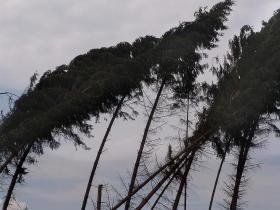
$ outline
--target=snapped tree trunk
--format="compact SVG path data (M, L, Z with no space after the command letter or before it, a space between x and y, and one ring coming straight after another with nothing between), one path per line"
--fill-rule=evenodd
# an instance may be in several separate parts
M100 146L95 160L93 166L89 179L84 197L82 205L81 210L85 210L86 207L89 194L92 184L93 179L98 165L99 161L105 145L114 122L123 104L123 102L125 98L125 96L123 96L119 102L115 110L111 119L108 127L103 138Z
M19 176L22 170L22 167L31 149L33 144L29 144L24 152L21 157L18 163L15 171L9 186L5 199L3 205L2 210L7 210L11 197Z
M139 167L140 165L141 158L144 150L144 148L148 134L151 123L155 112L161 95L166 82L166 81L164 78L163 81L162 81L159 89L154 103L151 111L149 115L148 119L141 142L140 147L138 151L137 157L135 162L133 171L128 191L128 196L133 191L135 184ZM125 210L128 210L130 206L130 204L131 198L129 198L126 203L125 206Z

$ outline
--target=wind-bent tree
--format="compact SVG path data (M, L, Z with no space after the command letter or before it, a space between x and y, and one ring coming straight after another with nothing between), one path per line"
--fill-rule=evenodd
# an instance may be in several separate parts
M228 11L222 8L224 5L231 6L232 2L228 0L219 5L209 13L201 11L196 26L189 23L183 23L177 29L171 30L163 36L160 40L154 37L149 36L136 40L132 45L128 43L121 43L114 47L104 48L91 50L87 54L76 57L69 65L64 65L60 66L53 72L49 71L44 74L32 91L28 91L17 100L13 109L0 125L0 139L2 162L0 170L1 173L16 155L27 145L37 140L47 142L52 140L56 134L63 134L73 139L78 145L83 143L76 134L75 136L73 129L78 128L81 132L89 133L90 126L85 122L94 116L98 118L98 114L105 113L117 105L119 96L124 95L140 87L142 82L147 82L151 81L151 68L156 66L160 60L177 59L187 51L195 46L189 45L184 38L187 31L195 30L199 29L200 34L196 40L207 49L213 47L207 40L215 41L220 29L225 29L223 23ZM28 129L32 127L32 132Z
M224 77L233 70L240 58L243 50L246 46L246 39L250 36L253 31L249 26L246 26L241 29L240 36L235 36L232 41L229 42L230 51L224 61L224 65L214 69L215 74L217 75L218 79L222 79ZM231 134L218 132L210 138L214 149L217 153L217 156L221 158L221 161L217 173L211 197L209 206L209 210L211 210L213 203L215 194L220 176L225 159L227 154L230 150L233 145L233 139L235 138L229 135ZM225 96L223 100L230 104L236 95L235 91L234 93L236 87L233 87L232 92L233 90L231 97L227 97L228 92L224 92L224 96ZM210 95L213 94L212 89L214 87L208 86L208 90L206 92L208 98L214 97ZM235 80L239 80L240 74L237 72L231 76L235 78ZM222 94L219 95L222 97Z
M252 147L252 139L260 123L266 123L270 121L271 115L279 116L279 109L277 106L279 99L279 94L277 90L279 85L279 71L276 70L279 66L278 55L275 50L280 44L276 34L279 33L278 29L280 20L278 11L269 22L265 24L261 32L255 34L249 26L242 27L240 37L235 37L231 45L233 54L229 60L230 62L225 64L226 70L219 79L215 93L214 99L211 103L206 121L212 121L211 125L219 126L219 130L212 128L213 130L222 131L233 140L235 145L239 145L239 149L236 173L233 184L230 188L230 197L228 203L228 207L232 210L237 209L239 205L240 193L240 187L242 183L243 174L246 169L246 163L250 147ZM276 126L272 126L273 131ZM271 56L269 58L267 52Z
M196 20L192 22L183 23L177 28L172 29L163 36L159 42L160 55L164 54L162 58L158 59L158 63L155 69L158 76L158 80L161 80L160 86L154 103L150 113L148 119L136 158L128 190L128 195L130 195L134 188L140 163L151 123L159 101L160 96L165 85L171 86L178 95L185 93L185 88L192 86L199 72L203 71L203 67L199 62L201 59L201 55L197 51L198 48L210 49L215 47L215 42L218 41L219 31L226 29L223 23L226 20L233 2L231 1L225 1L216 5L209 11L200 10L195 14ZM171 41L174 41L176 48L168 51L160 50L167 45L171 46ZM128 210L130 206L130 199L128 199L125 205L125 209ZM184 33L184 37L179 37L179 33ZM207 26L209 30L205 30L204 26ZM173 38L172 35L176 35Z
M55 135L63 134L73 139L76 144L84 144L74 131L75 127L88 134L91 127L85 122L92 117L97 117L101 114L110 112L120 104L122 96L127 96L140 89L143 82L152 85L160 83L158 99L164 87L168 87L180 96L180 90L185 90L185 86L193 83L197 76L194 72L203 70L200 63L201 55L196 52L198 48L210 49L214 47L221 29L225 29L224 23L232 5L232 1L227 0L216 5L210 10L200 10L196 15L195 21L188 23L183 23L178 27L169 31L160 38L146 37L136 40L133 44L122 43L114 47L97 49L76 58L70 64L58 67L55 71L46 73L32 90L28 91L15 102L15 106L1 122L0 127L0 150L1 172L12 166L16 159L22 157L28 145L51 146L55 142ZM240 203L240 193L249 152L254 145L253 139L259 135L260 125L265 125L269 127L268 131L273 130L279 133L279 129L271 122L271 116L280 116L279 104L280 100L280 38L280 10L263 26L262 31L255 33L246 25L241 31L242 35L234 38L232 51L233 55L223 67L224 71L220 71L217 84L212 87L213 94L207 107L202 114L195 131L183 148L141 183L135 186L135 180L130 188L130 192L111 209L118 209L127 202L126 208L130 207L131 198L154 179L158 177L158 181L135 209L142 209L149 201L164 186L162 193L169 186L170 180L187 175L186 167L194 153L202 146L213 144L221 151L222 159L218 172L213 192L214 195L227 150L238 147L237 166L234 181L230 193L229 206L230 210L236 210ZM181 179L173 206L175 210L178 206L186 179ZM144 134L148 132L153 116L151 112ZM17 174L17 168L10 186L14 186ZM137 179L138 166L136 166L135 178ZM154 102L154 111L157 107L157 101ZM22 164L18 162L19 169Z

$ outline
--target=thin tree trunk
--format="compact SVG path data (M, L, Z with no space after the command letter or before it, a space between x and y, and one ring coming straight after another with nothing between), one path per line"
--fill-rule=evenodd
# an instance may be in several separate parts
M185 164L185 160L181 166L180 167L181 162L178 163L165 175L155 187L153 187L152 191L149 192L149 193L135 209L136 210L141 210L147 203L151 198L160 188L170 176L173 173L177 173Z
M192 150L196 150L195 149L200 147L205 141L205 136L209 135L210 132L211 134L211 130L206 129L206 131L203 130L203 132L197 132L191 139L192 144L188 146L188 148L180 152L168 162L166 163L162 166L149 177L143 182L139 185L129 194L118 202L115 206L111 208L111 210L115 210L122 206L125 202L129 199L140 190L153 179L169 166L173 164L175 162L174 161L178 160L178 162L182 162Z
M185 148L186 150L187 146L189 135L189 114L190 100L189 95L188 93L187 100L187 122L186 137L185 144ZM187 208L187 180L185 181L184 192L184 210L188 209ZM186 168L187 170L187 166L186 164Z
M0 175L2 173L7 166L13 159L14 158L17 156L18 152L14 152L11 154L10 155L0 167Z
M89 194L92 184L93 179L98 165L99 161L105 145L114 122L123 104L123 102L125 98L125 96L123 96L119 102L113 115L111 119L108 127L102 141L100 146L95 160L93 166L89 179L84 197L82 205L81 210L85 210L86 207Z
M167 163L161 167L149 177L142 183L136 187L133 191L121 200L113 207L112 206L111 210L115 210L122 206L123 204L135 194L147 184L164 170L169 166L170 166L174 164L174 161L178 160L176 164L172 167L172 171L176 170L182 162L183 161L184 161L187 156L184 153L180 153L173 158ZM166 176L164 176L164 178L168 178L170 176L168 175ZM182 154L182 158L181 156Z
M177 210L180 200L183 190L185 186L186 180L184 179L187 175L187 172L186 169L181 179L180 183L176 196L175 201L174 201L172 209L175 210Z
M188 209L187 208L187 181L186 179L184 190L184 210Z
M212 206L216 190L218 184L218 180L219 180L222 168L225 160L226 154L227 153L224 153L221 161L219 167L218 172L216 177L215 182L211 196L211 198L209 206L209 210L213 209L212 208Z
M103 185L98 185L98 189L97 202L97 210L101 210L102 200L102 191Z
M177 210L180 200L183 190L185 186L186 181L187 183L187 178L190 170L195 156L196 151L193 151L189 160L187 162L186 160L186 165L184 173L181 180L179 188L177 192L175 200L173 206L172 210Z
M156 200L151 208L151 210L153 210L156 206L159 201L164 194L167 189L174 179L176 177L177 173L174 173L173 175L166 185L158 196Z
M21 157L15 171L9 186L5 199L3 205L2 210L7 210L12 194L13 191L17 181L19 175L22 169L22 167L28 155L33 144L29 144Z
M238 201L240 194L240 187L242 180L242 178L246 162L248 153L250 146L246 144L246 145L241 146L240 151L237 168L235 181L235 185L234 185L232 198L230 206L230 210L237 210L238 205Z
M135 163L128 191L128 196L133 191L135 184L140 163L144 148L148 134L151 123L155 112L160 98L162 92L165 85L166 81L164 78L163 81L162 81L159 89L154 103L148 119L144 132L141 142L140 146ZM126 203L125 206L125 210L128 210L130 206L130 203L131 199L129 198Z
M221 172L226 156L228 150L230 146L230 141L231 140L227 141L225 148L225 150L222 157L221 163L220 163L218 171L216 177L215 182L211 196L211 198L209 206L209 210L213 209L212 208L213 203L217 187Z

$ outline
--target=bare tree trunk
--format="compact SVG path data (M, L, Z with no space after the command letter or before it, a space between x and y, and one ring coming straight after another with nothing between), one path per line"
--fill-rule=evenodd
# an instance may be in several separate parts
M218 172L216 177L215 182L211 196L211 198L209 206L209 210L213 209L212 208L212 206L216 190L219 178L220 178L221 171L226 157L226 153L224 153L220 164L219 167Z
M172 209L175 210L177 210L180 200L182 194L186 181L185 177L187 176L187 172L186 169L182 177L181 178L180 184L176 195L175 201L174 201Z
M13 191L17 181L19 175L22 170L22 167L28 155L33 144L29 144L21 157L15 171L9 186L5 199L3 205L2 210L7 210L12 194Z
M177 173L174 173L170 180L168 182L165 186L161 192L158 196L156 200L151 208L151 210L153 210L156 206L159 201L164 194L167 189L174 179L176 177Z
M187 178L193 162L195 155L196 151L193 151L190 158L186 163L186 165L184 173L181 179L180 185L178 190L176 196L173 206L172 210L177 210L180 200L183 190L185 186L186 181L187 183Z
M160 188L171 175L172 173L176 173L185 165L185 161L184 160L182 165L181 166L181 162L180 162L176 164L172 168L160 181L149 193L135 209L136 210L141 210L147 203L150 199Z
M159 89L154 103L148 119L144 132L141 142L139 150L137 156L134 166L133 172L132 174L130 183L128 191L128 196L133 191L135 184L140 163L144 148L148 134L151 123L155 112L160 98L162 92L165 85L166 81L164 78L163 81L162 81ZM126 203L125 206L125 210L128 210L130 206L130 204L131 198L129 198Z
M186 137L185 144L185 148L186 150L187 146L189 135L189 114L190 102L190 98L188 93L187 100L187 122ZM187 208L186 205L187 207L187 180L185 181L184 192L184 210L188 209ZM187 170L187 166L186 164L186 168Z
M233 190L232 198L230 206L230 210L237 210L238 205L238 201L240 194L240 187L242 180L244 170L247 159L248 152L250 147L249 144L247 144L241 146L239 155L237 169L236 173L235 182Z
M186 179L184 190L184 210L188 209L187 208L187 181Z
M221 162L219 166L219 167L216 177L215 182L211 196L211 198L209 206L209 210L213 209L212 208L213 203L217 187L221 172L226 156L227 153L229 149L230 145L230 141L229 139L226 143L225 148L225 150L222 157Z
M103 185L98 185L98 189L97 200L97 210L101 210L102 200L102 191Z
M99 161L105 145L114 122L123 104L123 102L125 98L125 96L123 96L119 102L113 115L110 122L105 134L102 141L100 146L95 160L93 166L89 179L84 197L82 205L81 210L85 210L86 207L89 194L92 184L93 179L98 165Z
M172 166L174 163L174 161L178 160L177 162L172 168L173 171L185 160L187 156L186 157L185 153L180 153L177 155L169 161L169 162L162 166L155 172L142 183L136 187L133 191L121 200L113 207L112 206L111 210L115 210L122 206L125 202L129 199L141 189L153 179L163 171L169 166ZM170 176L164 176L164 178L168 178Z
M122 206L123 204L135 194L147 184L164 170L169 166L171 166L174 162L174 161L178 160L178 162L182 162L189 154L192 151L198 148L203 144L205 143L205 137L211 133L211 130L202 128L200 132L198 132L192 137L190 139L191 144L188 147L188 148L180 152L168 162L166 163L162 166L143 182L136 187L132 192L118 202L115 206L111 208L111 210L115 210Z

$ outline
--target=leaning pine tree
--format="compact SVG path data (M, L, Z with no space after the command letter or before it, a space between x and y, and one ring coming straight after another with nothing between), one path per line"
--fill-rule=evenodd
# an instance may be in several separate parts
M201 56L197 51L198 48L203 48L210 49L216 46L214 44L218 39L219 31L227 28L224 25L224 21L227 20L227 16L233 3L232 1L225 1L216 5L209 11L200 10L195 14L196 20L192 22L183 23L177 28L171 30L164 35L159 42L158 46L160 55L165 55L160 59L158 59L158 63L155 69L158 76L158 80L160 81L160 86L154 103L149 116L140 145L134 166L128 190L128 196L133 192L140 164L141 158L143 153L149 130L153 117L157 107L160 96L164 87L167 86L174 88L174 91L182 90L182 87L192 86L199 72L203 72L203 66L199 64ZM166 45L170 45L172 42L175 43L174 49L168 51L162 50ZM130 206L130 197L125 204L125 209L128 210ZM184 34L184 36L180 38L179 34ZM205 26L207 26L207 30L205 30Z

